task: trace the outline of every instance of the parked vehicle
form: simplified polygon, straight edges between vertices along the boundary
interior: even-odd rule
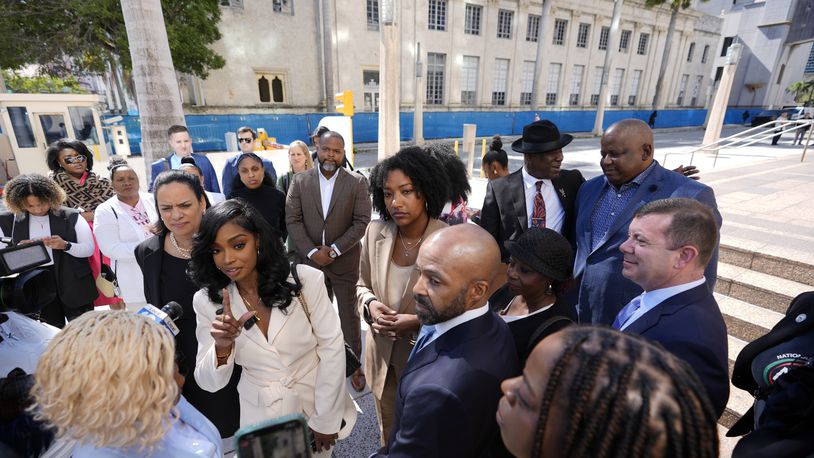
[[[751,127],[757,127],[775,120],[779,117],[781,113],[785,112],[789,113],[789,119],[792,119],[793,109],[778,109],[776,110],[765,110],[752,117]]]

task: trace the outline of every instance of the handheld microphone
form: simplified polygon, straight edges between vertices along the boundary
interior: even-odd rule
[[[137,314],[144,315],[169,330],[174,336],[178,335],[180,331],[175,323],[183,314],[183,309],[177,302],[171,301],[160,309],[148,304],[137,312]]]

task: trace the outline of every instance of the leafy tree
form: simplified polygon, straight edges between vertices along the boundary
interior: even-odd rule
[[[803,80],[792,83],[787,89],[790,92],[794,93],[794,98],[796,102],[809,106],[814,105],[814,78],[809,80]]]
[[[86,72],[104,72],[108,63],[119,62],[126,71],[131,71],[131,60],[120,0],[0,0],[0,68],[14,69],[33,64],[39,65],[43,73],[56,76]],[[221,38],[218,28],[221,13],[218,0],[163,0],[162,7],[175,70],[205,78],[209,70],[223,68],[225,60],[208,46]]]
[[[86,92],[80,85],[77,79],[73,76],[69,76],[64,78],[41,75],[30,77],[23,76],[11,71],[5,70],[1,70],[0,75],[5,81],[7,88],[13,92],[22,93],[84,93]]]

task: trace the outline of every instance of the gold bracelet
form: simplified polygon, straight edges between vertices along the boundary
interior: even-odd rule
[[[216,349],[216,359],[219,360],[228,359],[231,354],[232,349],[230,348],[226,354],[224,355],[219,355]]]

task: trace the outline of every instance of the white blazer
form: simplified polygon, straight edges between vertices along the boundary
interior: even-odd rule
[[[277,308],[272,308],[267,341],[257,325],[239,335],[226,364],[217,367],[214,339],[210,335],[212,322],[220,305],[210,301],[203,289],[194,295],[193,305],[197,318],[197,330],[198,348],[194,376],[199,386],[212,393],[226,386],[236,363],[242,366],[243,370],[238,386],[240,402],[240,427],[246,426],[292,413],[304,414],[313,430],[326,434],[339,433],[340,439],[349,435],[357,419],[355,405],[347,390],[345,371],[345,351],[339,316],[328,297],[322,272],[306,265],[298,265],[298,272],[311,316],[312,328],[298,299],[293,299],[285,314]],[[233,315],[240,318],[247,310],[233,282],[228,287]]]
[[[142,230],[128,212],[120,207],[118,197],[114,196],[97,207],[94,220],[94,233],[100,249],[103,254],[111,259],[111,267],[116,274],[123,299],[127,305],[145,303],[142,271],[136,261],[134,253],[136,246],[149,237]],[[153,195],[145,192],[139,192],[140,198],[152,224],[158,220]],[[160,308],[164,304],[152,304]]]

